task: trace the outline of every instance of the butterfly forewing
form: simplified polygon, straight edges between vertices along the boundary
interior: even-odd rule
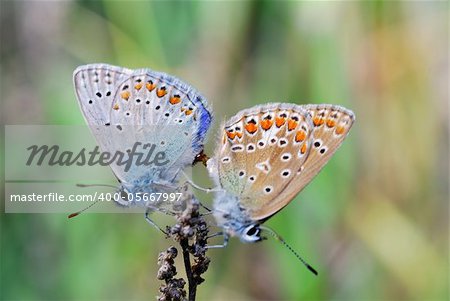
[[[311,138],[311,149],[306,160],[302,165],[300,170],[294,178],[272,202],[278,206],[266,206],[261,208],[257,214],[251,215],[254,220],[262,220],[272,215],[288,204],[312,179],[324,166],[339,147],[347,135],[355,119],[353,112],[342,107],[334,105],[322,105],[307,105],[302,107],[309,112],[313,130]]]
[[[311,144],[312,123],[308,113],[299,106],[287,104],[270,104],[262,106],[258,106],[244,111],[230,119],[223,128],[222,142],[219,150],[218,165],[219,180],[222,187],[229,192],[239,196],[242,206],[248,210],[253,215],[259,215],[262,208],[278,208],[282,206],[275,201],[276,197],[294,179],[308,155]]]
[[[326,164],[342,143],[348,134],[354,122],[355,117],[353,112],[340,106],[332,105],[322,105],[308,105],[304,107],[310,113],[314,127],[313,134],[314,139],[312,143],[313,147],[306,161],[302,172],[296,182],[298,182],[299,190],[303,189],[322,168]]]
[[[88,125],[104,125],[109,122],[109,117],[114,97],[118,84],[131,75],[132,70],[103,64],[93,64],[78,67],[74,72],[74,84],[77,97],[82,111]]]

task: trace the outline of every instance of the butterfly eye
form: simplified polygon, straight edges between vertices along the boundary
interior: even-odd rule
[[[248,229],[246,234],[249,236],[252,236],[256,234],[257,232],[257,231],[256,227],[252,227]]]
[[[241,236],[241,240],[242,240],[245,242],[256,242],[261,240],[262,239],[260,236],[260,228],[257,226],[259,225],[249,225],[242,230]]]

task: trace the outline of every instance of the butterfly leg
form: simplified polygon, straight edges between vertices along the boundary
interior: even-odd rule
[[[159,227],[154,221],[150,219],[149,214],[150,210],[148,208],[145,213],[145,220],[151,225],[166,235],[168,235],[168,233]]]
[[[223,235],[224,239],[223,244],[219,245],[208,245],[207,244],[206,249],[221,248],[225,248],[227,246],[229,239],[229,235],[225,233],[221,232],[219,232],[210,236],[211,237],[222,235]]]
[[[205,213],[202,213],[199,215],[204,216],[208,216],[213,214],[215,212],[209,211]]]
[[[186,180],[187,183],[193,187],[201,191],[208,193],[212,192],[216,192],[223,191],[223,189],[219,187],[213,188],[204,188],[196,184],[182,171],[181,173],[185,176]]]
[[[173,185],[173,183],[167,181],[157,182],[159,181],[155,181],[152,183],[152,187],[158,190],[162,189],[164,190],[171,191],[175,191],[178,187],[179,186]]]
[[[177,215],[176,212],[166,209],[162,208],[158,208],[154,209],[154,210],[170,216],[174,216]]]
[[[221,231],[219,232],[217,232],[206,237],[206,239],[214,238],[215,237],[224,235],[225,234]]]
[[[203,203],[199,201],[200,206],[202,207],[207,211],[209,212],[206,214],[211,214],[212,212],[212,210],[207,207],[206,206],[202,204]],[[204,215],[206,215],[205,213]]]

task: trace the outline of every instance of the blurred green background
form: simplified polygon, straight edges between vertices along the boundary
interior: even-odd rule
[[[148,67],[175,75],[189,82],[205,95],[214,108],[216,119],[206,148],[209,154],[215,147],[217,126],[224,118],[252,105],[273,101],[339,104],[354,110],[357,120],[347,140],[325,168],[291,204],[267,223],[281,235],[319,271],[319,278],[310,274],[287,249],[272,240],[254,245],[244,245],[234,238],[227,249],[208,251],[213,261],[198,292],[198,300],[448,300],[449,267],[448,122],[448,2],[200,2],[50,1],[1,1],[1,79],[2,119],[4,124],[84,124],[72,87],[72,70],[83,63],[104,62],[133,68]],[[69,221],[64,214],[1,214],[1,300],[154,300],[160,283],[156,280],[157,254],[172,243],[146,224],[142,216],[133,214],[86,214]],[[212,186],[202,166],[197,166],[197,180],[204,186]],[[181,262],[177,261],[179,275],[183,275]]]

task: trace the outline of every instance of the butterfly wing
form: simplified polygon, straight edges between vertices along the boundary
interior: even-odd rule
[[[311,149],[299,172],[275,199],[269,205],[260,207],[251,217],[255,220],[263,220],[268,218],[280,210],[290,202],[320,171],[329,160],[339,147],[348,134],[351,127],[355,121],[355,117],[353,112],[340,106],[334,105],[320,104],[318,105],[310,105],[302,106],[302,108],[308,111],[312,122],[313,128],[311,138]]]
[[[224,133],[219,147],[218,154],[212,166],[216,166],[217,177],[216,181],[228,192],[239,197],[241,206],[247,210],[251,219],[257,221],[266,219],[280,210],[285,206],[304,188],[326,163],[343,141],[354,121],[354,116],[352,112],[341,107],[329,105],[316,105],[300,106],[288,104],[270,104],[252,108],[241,112],[229,120],[223,128]]]
[[[217,172],[219,185],[228,192],[239,197],[242,206],[249,211],[251,215],[259,214],[261,208],[282,206],[276,198],[296,176],[307,157],[311,144],[312,123],[308,114],[304,109],[297,105],[276,103],[256,107],[243,111],[230,119],[222,129],[223,134],[216,159]]]
[[[187,84],[172,76],[147,69],[131,70],[113,66],[96,64],[79,67],[74,74],[74,80],[79,102],[85,117],[102,149],[114,153],[118,151],[131,151],[136,142],[140,143],[141,151],[146,151],[141,147],[146,146],[148,152],[154,145],[153,154],[164,153],[165,166],[139,166],[133,163],[128,170],[117,164],[111,164],[112,169],[123,185],[131,187],[136,186],[144,187],[156,179],[172,182],[177,175],[180,169],[192,163],[196,154],[202,150],[204,138],[212,120],[212,116],[205,100],[200,94]],[[97,96],[96,103],[91,99]]]
[[[74,72],[73,77],[76,95],[82,112],[87,124],[91,126],[102,126],[109,122],[109,115],[118,84],[131,75],[133,71],[129,69],[102,64],[90,64],[92,65],[79,66]]]

